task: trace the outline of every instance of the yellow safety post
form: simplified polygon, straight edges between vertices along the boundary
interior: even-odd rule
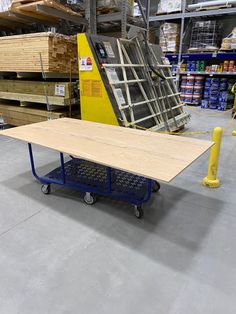
[[[232,88],[231,92],[235,95],[234,103],[233,112],[233,119],[235,118],[236,114],[236,90],[235,86],[236,88],[236,83],[235,83]],[[232,133],[233,136],[236,136],[236,128],[235,128]]]
[[[213,131],[212,139],[215,144],[211,148],[209,161],[208,168],[208,172],[207,176],[203,179],[203,185],[208,187],[211,188],[216,188],[220,186],[220,181],[217,177],[217,174],[219,159],[220,152],[221,142],[223,131],[221,127],[216,127]]]
[[[235,101],[234,110],[233,119],[235,119],[236,115],[236,95],[235,97]],[[232,133],[233,136],[236,136],[236,126]]]

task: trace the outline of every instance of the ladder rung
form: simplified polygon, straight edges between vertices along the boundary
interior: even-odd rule
[[[154,99],[152,99],[143,101],[139,102],[130,104],[132,105],[131,108],[132,107],[135,106],[133,107],[138,106],[143,104],[152,103],[150,102],[155,102],[158,100]],[[122,109],[126,109],[130,107],[131,106],[127,105],[125,106],[123,106]]]
[[[143,64],[103,64],[101,65],[105,68],[112,67],[110,68],[115,67],[145,67],[145,65]]]
[[[157,98],[160,100],[160,99],[164,99],[174,97],[180,95],[180,93],[176,93],[172,94],[161,97]]]
[[[147,116],[143,118],[130,123],[128,124],[132,125],[145,121],[150,119],[153,118],[157,117],[159,114],[152,114],[154,115]]]
[[[155,67],[162,68],[172,68],[172,65],[163,65],[165,64],[161,65],[162,64],[158,65],[155,65]]]
[[[126,84],[127,82],[127,84],[138,83],[143,82],[147,82],[147,80],[143,79],[139,79],[135,80],[130,80],[124,81],[110,82],[108,82],[112,85]]]

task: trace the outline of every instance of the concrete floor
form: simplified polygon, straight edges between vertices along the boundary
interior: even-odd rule
[[[145,206],[145,218],[140,221],[135,218],[129,205],[101,197],[94,206],[88,207],[83,202],[81,193],[54,187],[51,195],[45,196],[40,191],[40,185],[31,177],[26,144],[16,140],[0,137],[1,162],[0,167],[0,314],[158,314],[236,314],[236,208],[235,185],[236,170],[234,166],[236,153],[236,140],[229,133],[224,136],[219,175],[222,180],[222,186],[216,190],[210,190],[201,186],[201,181],[207,171],[207,154],[203,156],[170,184],[162,186],[160,193],[154,196],[151,202]],[[227,124],[230,118],[230,113],[222,114],[211,111],[192,110],[192,120],[188,129],[193,131],[208,130],[217,125],[223,126]],[[41,172],[54,165],[56,154],[36,147],[38,164]],[[209,139],[211,135],[199,135],[196,137]]]

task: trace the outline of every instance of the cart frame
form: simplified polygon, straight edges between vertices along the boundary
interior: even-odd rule
[[[39,176],[36,171],[35,163],[32,145],[31,143],[28,143],[28,147],[32,174],[42,185],[41,189],[44,194],[50,194],[50,185],[54,184],[74,189],[77,189],[85,193],[84,200],[86,204],[91,205],[95,203],[96,199],[95,195],[93,193],[104,196],[110,196],[113,198],[120,200],[125,201],[133,205],[135,210],[135,216],[140,219],[143,215],[143,211],[141,205],[148,202],[150,200],[152,193],[157,191],[160,189],[160,185],[157,181],[139,176],[135,176],[141,180],[145,180],[146,187],[146,191],[144,197],[136,197],[132,194],[119,192],[113,190],[112,185],[113,184],[112,179],[113,172],[118,171],[110,167],[106,167],[107,183],[106,190],[104,187],[98,186],[95,187],[91,185],[82,183],[78,181],[68,182],[66,177],[65,164],[64,154],[61,152],[59,153],[60,157],[60,175],[57,179],[48,177],[49,173],[43,176]],[[71,158],[78,161],[83,159],[76,158],[71,156]],[[123,171],[124,174],[129,175],[129,173]]]

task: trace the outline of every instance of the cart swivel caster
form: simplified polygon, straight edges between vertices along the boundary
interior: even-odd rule
[[[51,187],[50,184],[42,184],[41,187],[42,194],[43,193],[47,195],[48,193],[49,195],[51,191]]]
[[[93,205],[96,201],[96,197],[92,194],[90,192],[86,192],[84,196],[84,202],[88,205]]]
[[[137,218],[140,219],[143,217],[144,213],[142,207],[139,205],[135,205],[134,208],[134,213]]]
[[[161,187],[159,182],[158,181],[154,181],[153,188],[152,187],[152,192],[158,192],[159,191]]]

